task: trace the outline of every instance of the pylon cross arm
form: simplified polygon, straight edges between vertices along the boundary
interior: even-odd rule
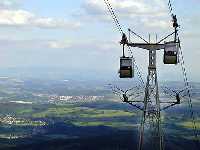
[[[165,48],[165,44],[150,43],[127,43],[127,45],[131,47],[135,47],[144,49],[152,51],[153,50],[160,50]]]

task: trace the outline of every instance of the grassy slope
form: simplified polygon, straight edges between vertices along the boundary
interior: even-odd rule
[[[82,118],[101,118],[118,117],[128,117],[136,115],[134,114],[136,113],[126,111],[116,110],[99,110],[85,107],[65,106],[56,106],[54,107],[48,108],[48,109],[41,112],[35,113],[34,112],[32,116],[35,118],[39,118],[54,117],[64,117],[69,116],[67,117],[74,116]]]

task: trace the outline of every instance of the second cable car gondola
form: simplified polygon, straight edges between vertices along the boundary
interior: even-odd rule
[[[120,78],[133,78],[134,76],[134,62],[132,57],[121,57],[120,60],[120,71],[119,69]]]
[[[164,64],[177,64],[179,61],[179,43],[172,41],[173,42],[169,42],[165,43],[164,54]]]

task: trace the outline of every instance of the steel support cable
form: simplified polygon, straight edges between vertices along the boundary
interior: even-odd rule
[[[164,94],[173,98],[176,96],[172,95],[169,91],[165,90],[170,88],[165,87],[161,87],[162,91],[163,89]],[[171,92],[171,89],[170,90]]]
[[[115,14],[114,10],[108,0],[104,0],[104,1],[106,4],[109,10],[109,11],[111,14],[114,20],[114,21],[118,27],[118,29],[122,35],[124,33],[118,19],[117,18]],[[144,88],[144,82],[142,76],[142,75],[136,62],[135,58],[134,57],[134,62],[137,72],[137,74],[139,78],[139,80],[143,86]],[[133,52],[132,52],[130,47],[128,45],[128,50],[131,56],[132,58],[133,56]]]
[[[137,74],[139,78],[140,83],[141,83],[143,88],[145,88],[145,83],[143,79],[142,74],[140,70],[138,65],[137,64],[135,57],[134,60],[133,60],[135,65],[136,71],[137,69]],[[128,47],[128,51],[130,56],[133,57],[133,53],[129,45]]]
[[[124,33],[121,25],[120,24],[118,19],[116,15],[115,16],[115,12],[110,3],[109,0],[104,0],[105,3],[111,16],[112,17],[114,22],[117,27],[118,31],[119,29],[120,34],[123,34]],[[142,77],[142,75],[136,62],[135,58],[134,57],[134,62],[137,72],[137,74],[141,83],[143,86],[144,88],[145,84],[144,81]],[[131,55],[132,56],[133,56],[133,52],[132,52],[130,47],[128,47],[128,50]]]
[[[118,22],[117,20],[116,22],[116,17],[111,8],[110,7],[110,6],[107,0],[104,0],[104,4],[105,3],[110,14],[114,22],[114,23],[117,28],[117,29],[120,33],[121,34],[122,34],[122,30],[121,30],[119,25]]]
[[[108,0],[104,0],[104,4],[105,3],[112,18],[117,28],[121,35],[122,33],[123,35],[123,31],[118,19],[117,20],[117,16],[115,14],[114,10],[111,5],[109,1]]]
[[[109,1],[110,0],[107,0],[107,2],[110,8],[112,13],[115,18],[116,22],[117,23],[122,34],[123,34],[123,31],[118,19],[113,8],[112,7]]]
[[[193,131],[196,139],[199,145],[199,139],[200,141],[199,137],[196,124],[195,117],[193,110],[193,106],[192,101],[190,89],[188,88],[187,87],[190,87],[187,74],[185,63],[183,52],[181,46],[180,47],[180,59],[182,60],[180,60],[182,72],[184,80],[184,84],[185,84],[187,92],[187,94],[189,98],[188,102],[189,106],[190,116],[192,118],[193,126]],[[170,15],[173,16],[173,9],[172,5],[171,0],[169,0],[168,3]],[[180,42],[179,38],[178,36],[178,39]]]
[[[190,89],[188,87],[190,86],[189,83],[187,75],[187,71],[186,70],[184,58],[182,48],[181,50],[181,45],[180,47],[180,54],[181,62],[180,60],[182,70],[183,78],[184,78],[184,82],[187,92],[188,98],[189,96],[189,100],[188,102],[191,116],[190,117],[192,118],[193,122],[193,126],[194,134],[197,140],[199,141],[198,132],[197,133],[197,128],[195,120],[195,116],[193,111],[193,107],[191,95]],[[169,0],[168,3],[169,12],[172,17],[173,15],[173,9],[172,5],[171,0]]]
[[[148,42],[142,37],[141,36],[130,29],[128,29],[129,33],[132,33],[133,34],[144,41],[146,43],[150,43]],[[129,40],[130,42],[130,39]]]
[[[134,62],[136,70],[137,70],[137,74],[139,78],[140,83],[141,83],[143,88],[145,88],[145,83],[143,79],[141,71],[140,72],[139,67],[136,62],[135,58],[134,57]],[[129,42],[130,40],[130,32],[131,32],[142,39],[148,43],[147,41],[142,38],[142,37],[135,33],[136,32],[131,31],[131,29],[127,29],[129,30]],[[129,55],[132,57],[133,57],[133,51],[132,51],[130,46],[128,46]]]
[[[188,102],[189,106],[190,116],[192,118],[193,126],[193,131],[196,139],[199,145],[199,139],[200,141],[198,133],[195,119],[195,115],[193,111],[193,106],[192,102],[191,93],[189,88],[187,88],[187,93],[189,98]],[[180,54],[181,62],[180,60],[181,64],[182,72],[183,73],[185,86],[188,87],[190,86],[189,83],[187,75],[187,71],[186,70],[184,57],[183,52],[181,46],[180,47]]]
[[[124,33],[118,20],[115,14],[113,9],[112,9],[111,5],[108,0],[104,0],[105,4],[106,4],[111,15],[115,23],[115,24],[117,27],[121,35],[122,34]],[[136,63],[135,59],[134,58],[134,63],[136,67],[137,71],[140,81],[144,86],[144,82],[142,78],[141,74],[139,70],[139,68]],[[142,109],[136,105],[135,105],[131,103],[129,103],[130,105],[139,109]],[[131,50],[129,46],[129,51],[133,57],[133,52]]]
[[[168,3],[169,12],[171,15],[172,17],[173,13],[173,9],[172,5],[171,0],[169,0]]]

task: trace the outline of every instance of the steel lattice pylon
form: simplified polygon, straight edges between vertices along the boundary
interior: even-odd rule
[[[147,141],[151,141],[154,147],[154,150],[164,150],[164,144],[163,135],[161,127],[161,111],[177,104],[181,104],[178,101],[174,102],[161,102],[159,96],[159,92],[157,75],[156,56],[156,52],[166,48],[167,44],[165,41],[163,44],[160,43],[168,37],[174,34],[176,34],[176,27],[174,33],[169,35],[158,42],[157,43],[153,43],[147,42],[145,39],[145,43],[133,43],[128,41],[128,42],[122,38],[121,44],[126,45],[129,47],[134,47],[142,49],[149,51],[149,62],[147,80],[145,88],[145,94],[143,102],[143,108],[141,109],[143,113],[142,116],[140,128],[140,134],[138,150],[144,150],[145,148],[144,146],[146,142],[145,139],[147,139],[147,134],[146,136],[145,131],[151,132],[152,134],[149,140]],[[161,109],[161,103],[169,103],[170,105]],[[147,126],[148,124],[149,126],[149,130],[145,130]],[[178,43],[177,41],[173,41],[174,43]],[[135,101],[132,101],[132,106],[134,102]]]
[[[156,50],[150,50],[149,53],[149,63],[147,81],[145,90],[144,105],[143,114],[142,116],[140,128],[140,136],[138,149],[141,150],[143,149],[144,141],[144,137],[145,131],[144,133],[145,128],[145,124],[149,121],[149,123],[152,135],[151,137],[152,143],[156,145],[156,148],[159,148],[159,150],[163,150],[163,138],[161,130],[161,123],[160,108],[160,104],[159,95],[157,78],[156,61]]]

